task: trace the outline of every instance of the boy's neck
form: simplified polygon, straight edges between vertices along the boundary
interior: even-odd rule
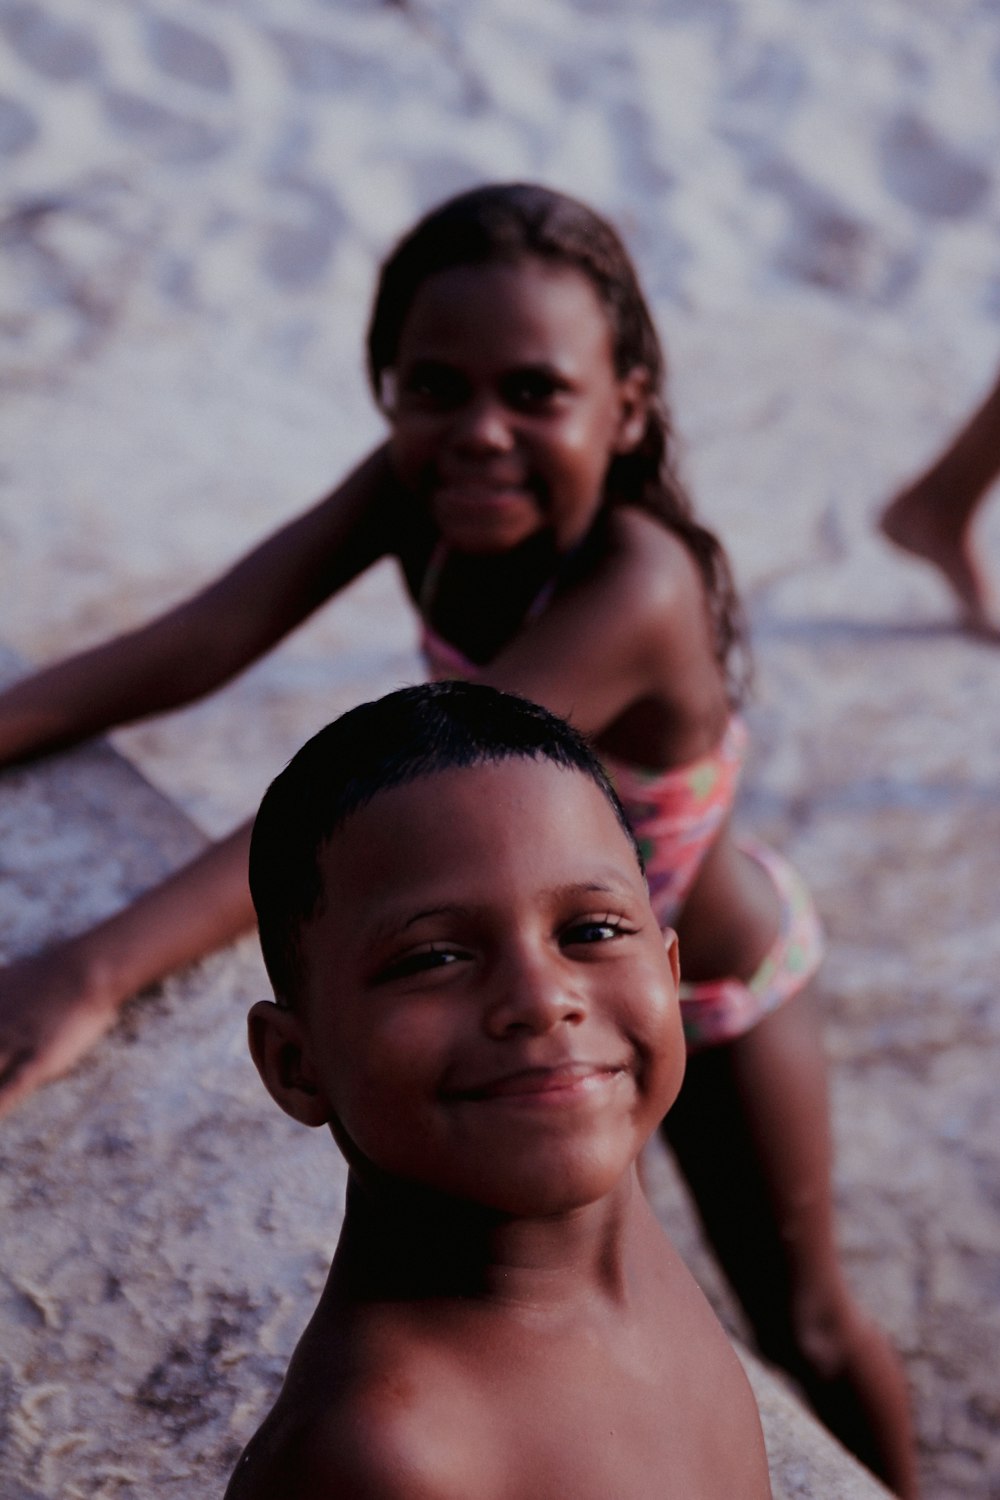
[[[361,1182],[352,1171],[349,1177],[345,1218],[332,1270],[332,1283],[352,1300],[455,1298],[556,1310],[589,1298],[617,1302],[627,1301],[639,1252],[658,1231],[633,1169],[612,1193],[598,1202],[564,1214],[535,1218],[514,1218],[404,1185]]]

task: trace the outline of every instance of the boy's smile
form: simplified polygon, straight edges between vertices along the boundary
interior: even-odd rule
[[[301,936],[306,981],[300,1003],[304,1065],[354,1169],[364,1174],[368,1162],[387,1174],[509,1213],[549,1213],[597,1200],[618,1182],[675,1098],[684,1058],[671,956],[650,909],[637,859],[608,802],[588,776],[544,762],[513,759],[430,775],[382,793],[346,820],[323,851],[324,904]]]
[[[517,1069],[471,1082],[454,1082],[445,1091],[445,1096],[456,1101],[479,1102],[483,1103],[512,1101],[526,1106],[569,1107],[580,1102],[585,1102],[601,1089],[609,1087],[628,1076],[629,1066],[628,1059],[618,1063],[583,1061],[569,1054],[550,1060],[547,1064]]]
[[[567,550],[585,537],[601,504],[606,473],[614,455],[636,445],[645,424],[644,383],[636,373],[620,381],[614,369],[608,318],[584,274],[527,257],[511,263],[460,266],[431,275],[419,289],[403,325],[387,408],[392,426],[391,453],[399,477],[426,505],[447,546],[470,553],[505,552],[544,527],[553,530],[558,550]]]

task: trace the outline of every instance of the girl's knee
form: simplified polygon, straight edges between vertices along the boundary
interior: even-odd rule
[[[793,1298],[785,1316],[773,1319],[756,1329],[759,1347],[766,1358],[785,1368],[806,1386],[824,1385],[837,1380],[854,1362],[856,1352],[865,1335],[866,1322],[844,1288],[835,1285],[812,1289]]]
[[[863,1322],[859,1311],[842,1290],[808,1299],[804,1307],[797,1312],[795,1319],[796,1343],[803,1365],[824,1383],[836,1379],[853,1363],[853,1356],[863,1331]]]

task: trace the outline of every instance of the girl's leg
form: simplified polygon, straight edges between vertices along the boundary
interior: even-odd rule
[[[1000,635],[1000,627],[990,613],[990,591],[980,569],[971,538],[971,525],[977,509],[1000,472],[1000,375],[985,400],[947,448],[920,477],[899,494],[884,511],[879,521],[883,533],[898,545],[938,567],[961,602],[969,627],[992,636]]]
[[[687,1180],[716,1253],[751,1322],[762,1353],[795,1377],[822,1422],[854,1453],[902,1497],[916,1496],[916,1469],[904,1374],[882,1333],[862,1314],[844,1283],[835,1242],[831,1188],[832,1160],[826,1070],[816,1015],[804,994],[771,1014],[740,1040],[693,1054],[681,1094],[662,1128]]]

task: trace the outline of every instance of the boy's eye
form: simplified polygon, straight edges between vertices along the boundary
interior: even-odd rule
[[[621,916],[608,914],[600,917],[594,917],[577,920],[562,930],[561,939],[563,946],[598,944],[611,941],[634,931],[631,927],[627,926]]]
[[[375,977],[375,982],[380,984],[411,977],[446,967],[458,962],[461,955],[457,950],[435,946],[429,946],[406,954],[384,966]]]

